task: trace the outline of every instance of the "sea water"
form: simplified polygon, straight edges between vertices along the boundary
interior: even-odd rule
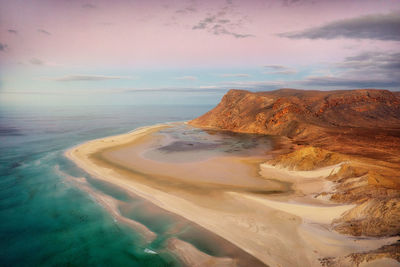
[[[189,120],[198,116],[212,108],[212,104],[188,104],[185,99],[175,99],[173,105],[160,104],[106,105],[31,105],[0,105],[0,266],[169,266],[179,266],[179,261],[166,248],[165,239],[171,235],[170,230],[174,225],[174,219],[167,215],[160,216],[160,212],[146,212],[146,205],[144,200],[129,196],[120,189],[94,179],[77,167],[64,156],[65,150],[73,146],[91,139],[127,132],[139,127],[158,123]],[[77,185],[83,179],[93,191],[112,197],[123,203],[136,203],[134,211],[131,204],[125,210],[122,204],[121,213],[144,224],[158,236],[152,243],[146,243],[141,234],[117,220],[90,194]],[[212,101],[219,102],[219,96]]]

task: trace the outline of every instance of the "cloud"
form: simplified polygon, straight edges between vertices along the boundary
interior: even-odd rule
[[[283,0],[282,2],[284,6],[289,6],[293,4],[295,4],[301,1],[299,0]]]
[[[221,24],[229,23],[232,22],[228,19],[221,19],[217,21],[217,22]]]
[[[204,86],[199,86],[200,89],[218,89],[219,87],[215,85],[202,85]]]
[[[246,89],[255,90],[270,90],[277,89],[281,88],[285,86],[285,83],[281,81],[235,81],[233,82],[226,82],[220,83],[221,87],[226,88]]]
[[[181,9],[176,10],[175,13],[182,14],[186,14],[193,13],[197,12],[197,8],[196,8],[192,6],[188,6],[190,7],[186,7]]]
[[[4,52],[8,49],[8,45],[3,43],[0,43],[0,51],[2,52]]]
[[[299,82],[302,86],[309,86],[330,87],[334,87],[357,88],[391,88],[400,86],[400,81],[392,80],[381,79],[359,78],[354,77],[354,78],[337,77],[325,76],[317,76],[315,77],[308,77],[304,80]]]
[[[216,24],[211,28],[211,32],[215,35],[230,35],[236,38],[242,38],[253,37],[255,36],[251,34],[247,34],[237,33],[233,32],[226,29],[225,26],[224,26],[220,24]]]
[[[265,74],[282,75],[290,75],[295,74],[298,72],[295,69],[280,65],[267,65],[263,67],[268,71],[262,72]]]
[[[127,79],[131,79],[134,77],[124,76],[117,76],[97,75],[67,75],[67,76],[52,78],[45,78],[45,80],[48,80],[62,82],[84,81],[94,81],[113,80]]]
[[[303,38],[310,39],[330,39],[341,38],[362,39],[385,40],[400,41],[400,12],[393,12],[388,14],[381,14],[367,15],[355,18],[339,20],[317,27],[306,29],[302,31],[282,33],[278,34],[278,36],[294,39],[299,39]]]
[[[174,78],[177,80],[190,81],[196,81],[198,78],[194,76],[184,76],[180,77],[178,77]]]
[[[37,32],[41,33],[39,34],[50,35],[48,36],[53,35],[51,33],[43,29],[37,29]]]
[[[354,56],[348,57],[342,62],[336,64],[337,67],[346,71],[346,75],[356,76],[363,77],[371,77],[383,79],[395,79],[399,80],[398,75],[400,72],[400,52],[375,52],[365,52]]]
[[[250,77],[250,75],[249,74],[241,73],[228,73],[224,74],[221,74],[218,76],[223,77]]]
[[[289,70],[279,71],[274,72],[270,72],[267,74],[282,75],[292,75],[297,73],[297,71],[293,69]]]
[[[278,71],[287,69],[287,67],[280,65],[267,65],[263,67],[266,69],[268,69]]]
[[[97,8],[97,6],[93,4],[89,3],[85,3],[87,4],[84,4],[83,3],[82,8],[87,9],[93,9]]]
[[[212,15],[214,16],[209,16],[205,18],[192,27],[193,30],[200,29],[206,29],[210,24],[214,23],[216,19],[216,15]]]
[[[338,71],[336,75],[311,76],[300,82],[300,84],[308,86],[312,85],[317,86],[337,87],[356,88],[387,88],[400,87],[400,79],[398,78],[400,71],[400,52],[364,52],[353,56],[347,57],[341,62],[333,64]]]
[[[32,58],[29,62],[34,65],[44,65],[45,63],[45,62],[37,58]]]
[[[236,29],[242,26],[243,22],[243,19],[236,19],[234,20],[230,18],[225,18],[228,14],[233,6],[230,1],[227,6],[223,8],[219,11],[213,14],[208,14],[208,16],[201,20],[196,24],[192,28],[192,30],[205,30],[210,33],[214,35],[229,35],[239,39],[241,38],[256,37],[252,34],[246,33],[238,33]]]
[[[19,33],[15,30],[13,29],[12,29],[8,29],[8,33],[15,34]]]

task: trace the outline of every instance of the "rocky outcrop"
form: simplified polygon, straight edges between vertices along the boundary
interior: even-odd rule
[[[269,164],[276,165],[286,168],[290,170],[296,170],[307,171],[334,165],[341,163],[347,160],[345,156],[319,148],[309,146],[311,147],[305,147],[298,149],[291,153],[287,154],[283,154],[276,157],[268,162]]]
[[[309,170],[342,163],[339,170],[327,178],[335,183],[334,192],[321,192],[321,194],[329,195],[331,200],[340,203],[354,203],[359,204],[344,214],[333,222],[332,226],[335,230],[345,234],[376,237],[400,235],[400,93],[383,90],[321,91],[307,91],[288,89],[282,89],[278,91],[253,93],[241,90],[230,90],[216,107],[202,116],[188,123],[195,126],[242,132],[272,135],[285,137],[286,147],[290,147],[291,151],[279,154],[267,163],[295,170]],[[396,244],[370,253],[350,255],[354,262],[387,256],[397,259],[400,255],[392,252],[400,246]]]
[[[320,192],[320,195],[330,195],[332,201],[343,203],[357,203],[358,205],[347,212],[333,222],[333,228],[339,232],[356,236],[371,236],[375,237],[384,236],[400,235],[400,177],[396,168],[386,166],[381,166],[379,163],[356,157],[329,151],[320,148],[312,147],[304,147],[298,149],[291,153],[279,155],[267,163],[277,166],[286,168],[292,170],[299,170],[304,171],[313,170],[341,163],[339,170],[331,174],[326,178],[335,184],[332,192]],[[393,178],[397,178],[395,182]]]
[[[400,99],[390,91],[384,90],[375,90],[327,91],[307,91],[288,89],[282,89],[277,91],[256,93],[240,90],[230,90],[222,99],[218,106],[197,119],[191,121],[189,124],[206,127],[212,127],[241,132],[286,135],[296,136],[300,134],[310,126],[318,126],[331,128],[340,127],[400,127]]]
[[[400,234],[400,196],[397,192],[397,196],[393,198],[382,198],[384,199],[376,198],[369,199],[345,213],[341,218],[337,219],[333,222],[334,229],[342,233],[357,236],[371,236],[375,237],[386,236],[394,236]]]
[[[363,262],[371,262],[377,259],[386,258],[391,258],[396,260],[400,263],[400,242],[396,242],[395,244],[387,245],[375,250],[364,252],[351,254],[348,256],[353,264],[358,266]]]
[[[287,89],[282,89],[277,91],[256,93],[240,90],[230,90],[216,107],[202,116],[188,123],[195,126],[221,129],[239,132],[286,136],[292,139],[294,144],[318,146],[331,151],[377,158],[400,163],[400,158],[397,154],[400,150],[400,97],[396,94],[386,90],[376,90],[368,89],[344,91],[310,91]]]

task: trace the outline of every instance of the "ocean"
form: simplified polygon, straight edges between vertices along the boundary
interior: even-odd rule
[[[172,234],[168,230],[176,223],[173,218],[166,213],[161,216],[159,212],[145,212],[145,201],[127,195],[120,189],[94,179],[77,167],[63,155],[65,150],[80,143],[93,139],[127,132],[139,127],[165,122],[184,121],[197,117],[212,108],[220,99],[223,93],[210,95],[204,103],[198,100],[191,102],[185,97],[176,96],[172,104],[166,103],[161,99],[156,103],[146,103],[95,105],[86,104],[64,105],[60,104],[48,105],[0,105],[0,266],[179,266],[179,262],[174,255],[166,250],[164,240]],[[130,227],[118,221],[90,194],[80,188],[75,182],[84,177],[91,189],[102,194],[107,195],[137,208],[120,212],[133,213],[135,218],[157,234],[156,240],[149,244],[144,241],[142,236]],[[200,241],[197,246],[202,246]]]

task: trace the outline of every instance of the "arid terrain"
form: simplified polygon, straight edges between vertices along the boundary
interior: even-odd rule
[[[338,203],[356,204],[356,206],[331,223],[331,228],[345,235],[372,237],[398,236],[400,232],[400,93],[384,90],[366,89],[342,91],[309,91],[289,89],[282,89],[276,91],[255,93],[242,90],[230,90],[216,107],[202,116],[189,122],[192,126],[246,133],[255,133],[275,136],[279,141],[275,149],[275,157],[266,163],[275,166],[284,167],[290,170],[307,171],[334,165],[341,164],[339,170],[330,174],[326,179],[333,182],[334,186],[327,191],[320,192],[313,197],[323,197]],[[335,265],[349,259],[356,264],[366,261],[387,257],[400,261],[400,241],[380,248],[362,253],[353,253],[343,258],[326,258],[321,262],[325,265]]]
[[[95,178],[108,182],[165,210],[193,223],[218,236],[233,250],[221,256],[204,253],[197,247],[176,238],[169,240],[174,243],[167,248],[176,255],[183,265],[192,266],[364,266],[397,266],[400,261],[400,147],[400,100],[398,94],[383,90],[322,91],[282,90],[256,93],[240,90],[230,90],[216,107],[202,116],[186,123],[167,123],[140,128],[128,133],[92,140],[67,150],[66,156]],[[139,222],[123,217],[110,201],[101,199],[101,203],[124,223],[142,233],[150,244],[158,235]]]

